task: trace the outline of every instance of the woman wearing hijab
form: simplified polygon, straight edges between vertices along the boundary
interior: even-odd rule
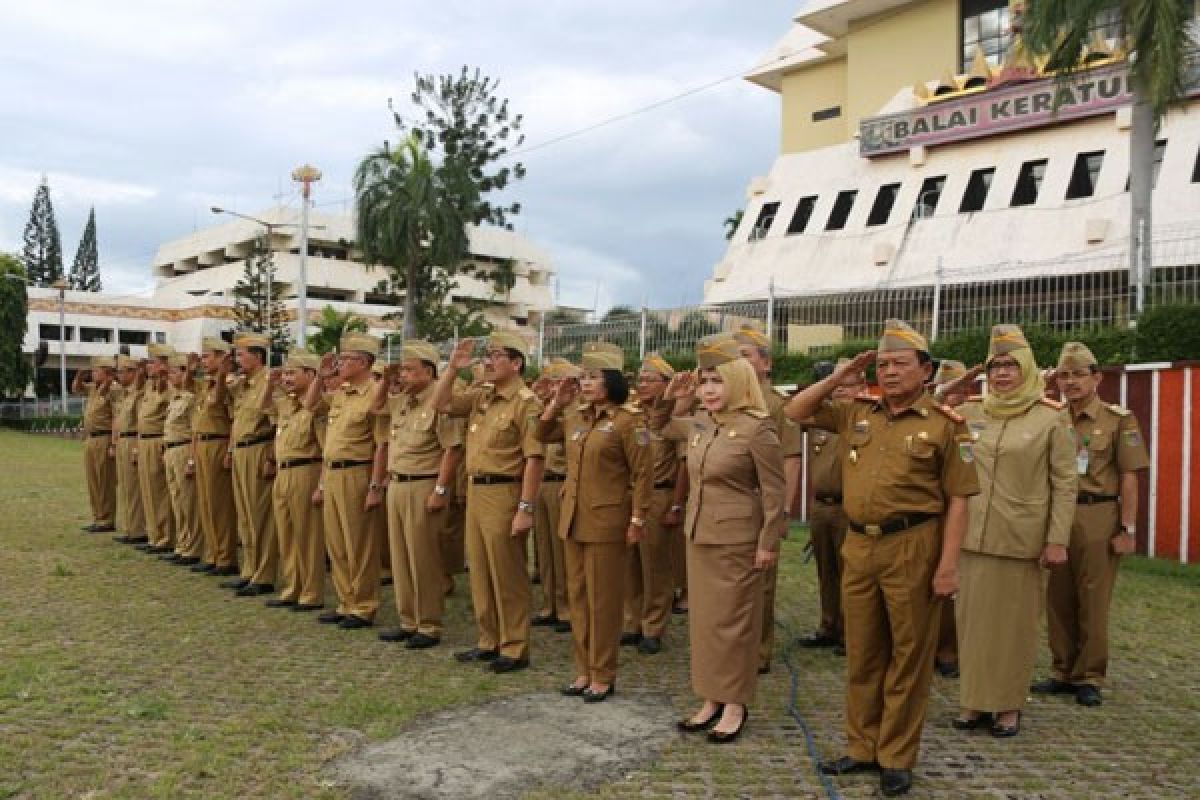
[[[1045,398],[1043,378],[1021,329],[1013,325],[998,325],[993,328],[986,368],[988,395],[965,402],[958,410],[966,418],[973,442],[962,445],[973,453],[982,492],[970,499],[970,518],[960,560],[960,592],[956,603],[961,677],[961,715],[953,721],[956,729],[967,730],[990,724],[993,737],[1011,737],[1019,733],[1021,713],[1034,668],[1045,568],[1065,563],[1077,489],[1073,439],[1061,403]]]
[[[691,643],[692,688],[704,701],[700,710],[677,724],[685,732],[707,731],[710,743],[729,743],[739,736],[749,715],[746,708],[756,689],[764,598],[762,578],[765,570],[776,563],[784,519],[785,483],[780,441],[769,416],[755,371],[739,354],[738,342],[727,334],[703,338],[697,345],[698,373],[676,373],[666,394],[675,401],[674,416],[664,433],[670,438],[686,439],[690,491],[684,527],[690,590],[689,632]],[[700,410],[692,411],[698,393]]]

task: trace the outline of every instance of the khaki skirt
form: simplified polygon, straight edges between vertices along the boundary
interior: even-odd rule
[[[757,681],[758,649],[761,636],[763,595],[762,572],[753,568],[757,543],[730,545],[699,545],[690,540],[687,544],[687,569],[689,585],[689,631],[691,647],[691,671],[693,690],[702,698],[720,703],[747,704],[753,700]]]

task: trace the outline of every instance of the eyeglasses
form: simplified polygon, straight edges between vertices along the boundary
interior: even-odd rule
[[[990,372],[1003,371],[1020,371],[1020,365],[1015,361],[998,361],[994,360],[987,365],[987,370]]]
[[[490,350],[484,352],[484,359],[491,360],[505,359],[509,358],[509,354],[505,351],[500,349]]]

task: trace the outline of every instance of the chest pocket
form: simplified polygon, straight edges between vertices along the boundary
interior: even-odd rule
[[[914,435],[912,439],[905,441],[905,450],[908,455],[920,462],[925,463],[931,460],[936,456],[938,448],[935,442],[928,439],[919,438]]]
[[[503,412],[485,423],[487,428],[489,445],[494,447],[511,448],[519,445],[520,432],[516,420],[510,412]]]
[[[1093,455],[1093,457],[1110,449],[1112,440],[1111,436],[1108,432],[1102,431],[1094,432],[1088,435],[1088,442],[1087,446]]]
[[[430,411],[413,411],[408,414],[397,424],[392,427],[392,437],[399,440],[421,442],[426,440],[430,437],[435,425],[437,415]]]

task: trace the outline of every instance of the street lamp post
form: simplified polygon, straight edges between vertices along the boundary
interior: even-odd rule
[[[68,413],[68,390],[66,378],[66,362],[65,345],[66,341],[65,322],[65,294],[68,284],[65,279],[60,278],[51,285],[58,291],[60,324],[60,360],[60,385],[62,408],[62,412],[65,417]]]
[[[298,344],[303,349],[306,345],[307,323],[307,270],[309,215],[311,192],[311,184],[320,180],[322,176],[320,170],[306,163],[292,172],[292,180],[302,184],[302,213],[298,296],[297,301],[298,331]]]

